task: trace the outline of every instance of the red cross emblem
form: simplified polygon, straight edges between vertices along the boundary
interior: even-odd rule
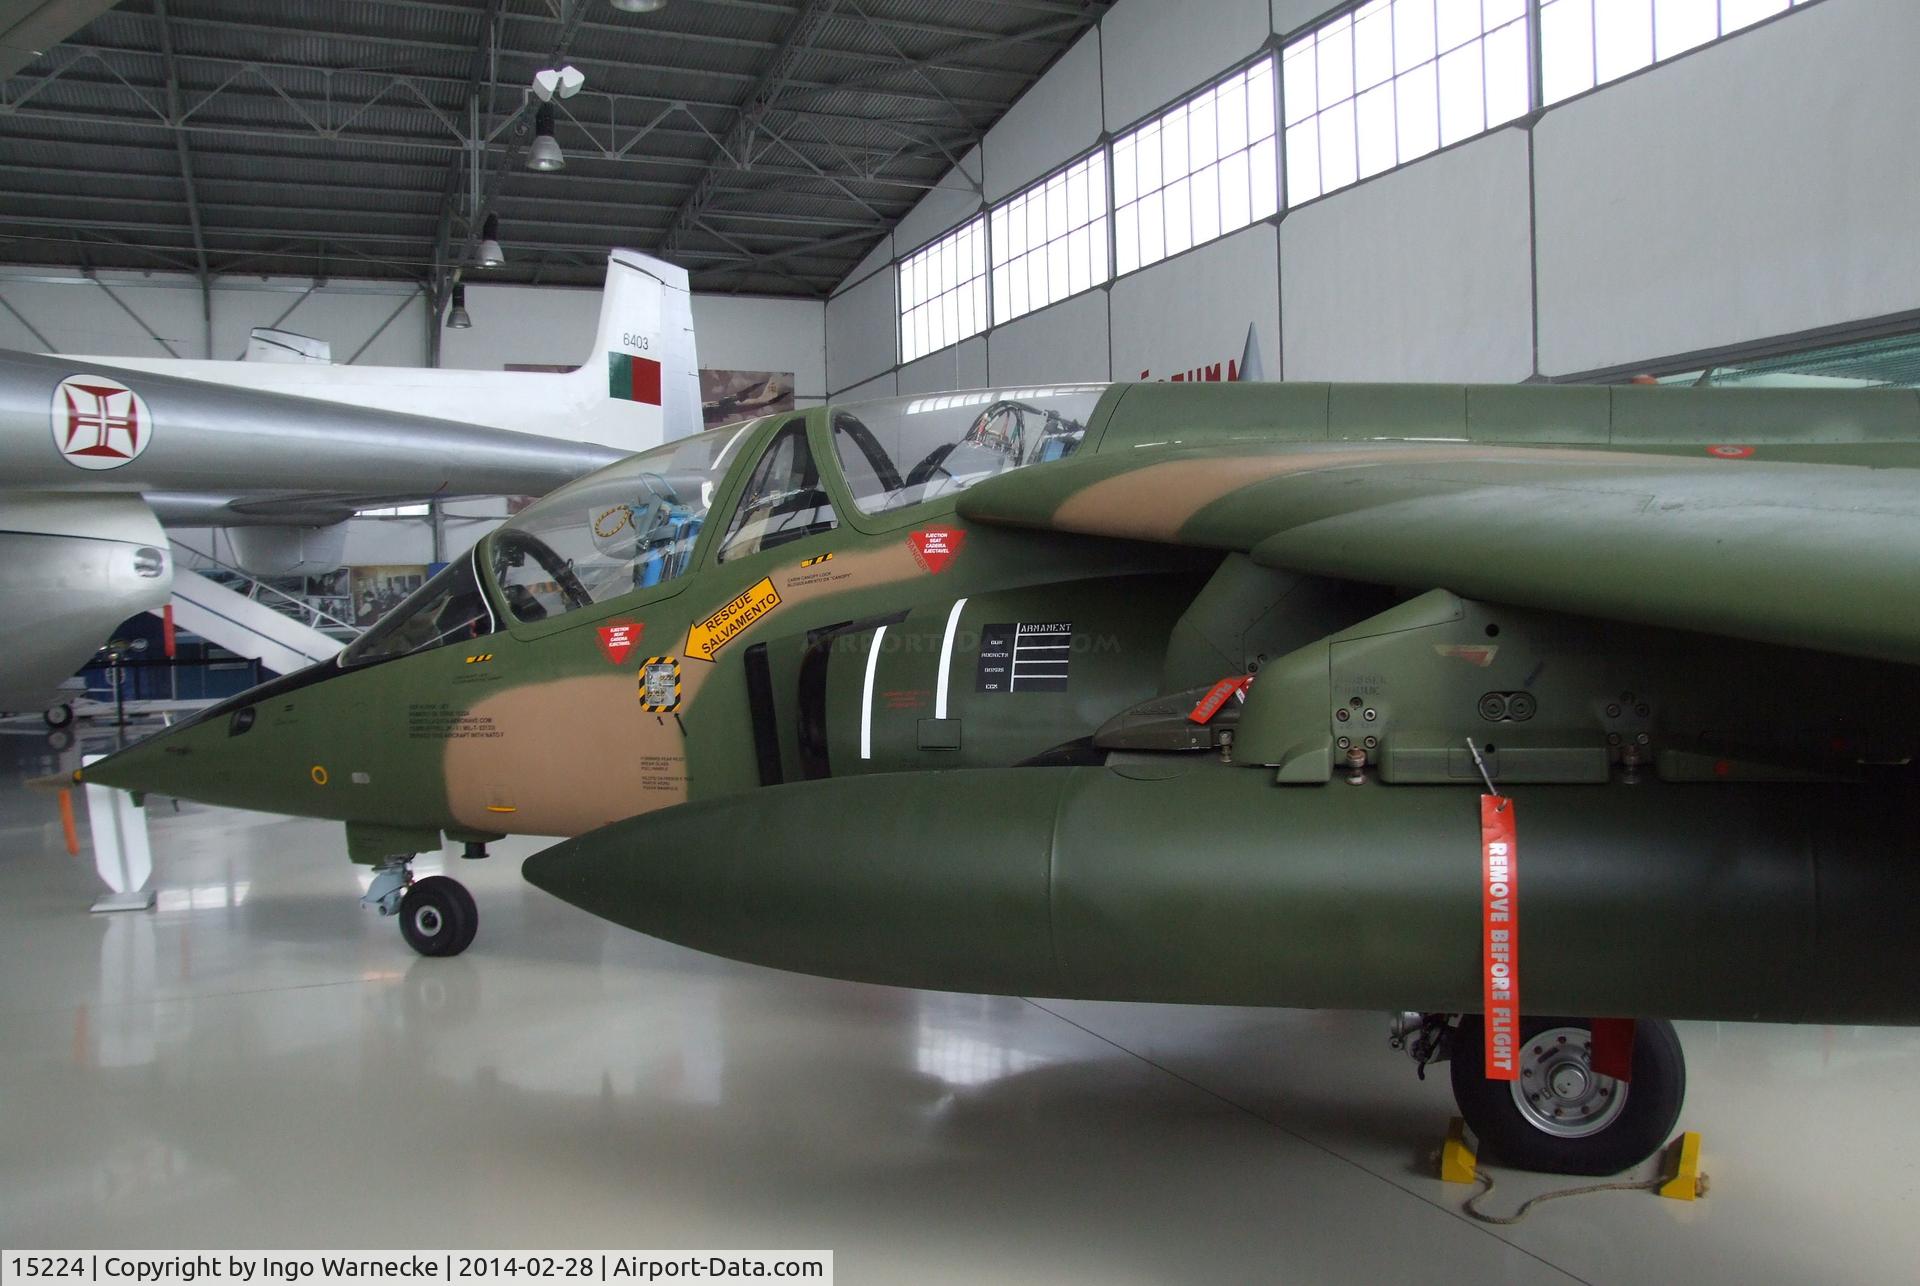
[[[152,438],[151,416],[143,399],[127,386],[106,376],[76,375],[64,379],[55,390],[52,409],[52,428],[55,445],[67,460],[78,467],[97,470],[115,468],[128,463],[142,453]]]

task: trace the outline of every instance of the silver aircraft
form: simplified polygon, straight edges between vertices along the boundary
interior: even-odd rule
[[[341,523],[362,508],[461,496],[536,495],[633,452],[699,428],[697,369],[686,272],[636,252],[617,249],[610,257],[594,351],[572,374],[485,372],[250,362],[84,358],[0,352],[0,710],[45,709],[60,681],[83,665],[120,621],[169,601],[174,568],[163,525],[226,526],[261,548]]]

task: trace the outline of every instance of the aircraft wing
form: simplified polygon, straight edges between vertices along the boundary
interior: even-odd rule
[[[1380,441],[1121,449],[1005,474],[976,485],[958,500],[961,516],[981,522],[1246,552],[1263,565],[1316,575],[1423,589],[1441,587],[1478,599],[1902,662],[1920,662],[1920,616],[1910,597],[1920,578],[1920,474],[1908,468],[1866,467],[1865,452],[1884,464],[1886,448],[1855,447],[1863,464],[1846,465],[1850,447],[1825,446],[1822,463],[1779,463],[1753,458],[1749,448],[1693,448],[1690,456],[1610,449]],[[1743,452],[1745,458],[1716,458],[1711,450]]]
[[[173,519],[226,524],[265,520],[308,521],[315,510],[333,520],[388,497],[434,499],[456,496],[540,494],[628,454],[618,448],[250,388],[232,387],[75,359],[0,351],[0,490],[125,491],[229,500],[232,513],[215,503],[190,514],[178,504]],[[62,449],[96,441],[109,456],[75,464],[87,452]]]

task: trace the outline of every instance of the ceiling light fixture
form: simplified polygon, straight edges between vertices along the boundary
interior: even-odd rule
[[[531,84],[532,93],[543,102],[549,102],[557,96],[562,99],[571,98],[580,91],[585,81],[585,74],[570,64],[557,70],[545,69],[536,73]]]
[[[535,137],[529,147],[525,162],[526,169],[542,172],[552,172],[564,169],[566,162],[564,154],[554,136],[554,110],[550,102],[544,102],[535,113]]]
[[[665,7],[667,0],[608,0],[612,8],[625,12],[634,13],[646,13],[655,12]]]
[[[477,252],[477,261],[482,268],[494,268],[504,263],[505,257],[499,241],[499,222],[497,214],[489,212],[482,225],[482,237]]]
[[[450,329],[471,329],[472,321],[465,306],[465,293],[463,284],[457,284],[452,288],[451,305],[445,325]]]

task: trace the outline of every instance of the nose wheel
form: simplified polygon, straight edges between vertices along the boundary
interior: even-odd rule
[[[453,956],[468,948],[478,931],[478,909],[470,892],[460,882],[445,876],[433,876],[413,881],[407,860],[397,858],[381,865],[361,902],[383,914],[397,917],[404,940],[418,953],[428,956]]]
[[[477,906],[465,886],[446,876],[430,876],[412,884],[401,901],[399,915],[401,932],[408,945],[424,956],[450,956],[459,954],[471,944],[477,932]]]

